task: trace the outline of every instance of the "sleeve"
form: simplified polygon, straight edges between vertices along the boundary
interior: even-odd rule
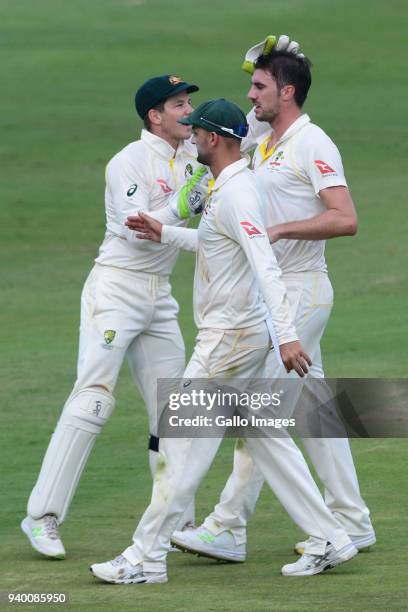
[[[146,211],[151,217],[157,220],[165,226],[172,225],[180,225],[181,223],[185,224],[186,221],[182,220],[178,215],[174,207],[169,202],[167,206],[155,211]],[[170,196],[170,200],[174,197]]]
[[[254,149],[257,145],[259,140],[265,135],[271,131],[271,128],[269,124],[265,122],[258,121],[255,116],[254,108],[252,108],[246,116],[249,127],[248,134],[241,142],[241,150],[244,154]]]
[[[280,344],[298,340],[297,334],[290,315],[289,304],[284,283],[281,278],[281,272],[268,239],[262,213],[261,202],[255,186],[251,189],[241,189],[238,194],[236,191],[233,201],[224,199],[225,206],[221,207],[218,213],[217,221],[226,235],[238,243],[244,251],[260,289],[272,319],[272,324]]]
[[[318,194],[322,190],[329,187],[340,186],[347,186],[341,157],[339,151],[334,143],[326,134],[322,133],[316,138],[311,138],[307,141],[311,143],[306,150],[303,162],[305,173],[312,183],[315,193]]]
[[[116,156],[109,163],[106,170],[106,186],[105,199],[108,227],[118,235],[125,239],[133,241],[138,240],[135,235],[134,231],[128,229],[124,224],[128,216],[137,214],[141,210],[148,211],[150,199],[150,188],[142,167],[139,168],[123,156]]]
[[[196,215],[200,214],[205,206],[209,196],[209,184],[211,180],[211,175],[205,166],[199,166],[191,177],[181,189],[170,195],[166,207],[150,215],[162,223],[168,225],[180,224],[180,220],[185,221]]]
[[[197,251],[198,239],[198,233],[196,229],[177,227],[167,225],[163,225],[162,232],[162,243],[184,250],[193,252]]]

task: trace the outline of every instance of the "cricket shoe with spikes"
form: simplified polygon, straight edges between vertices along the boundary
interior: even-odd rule
[[[328,545],[324,555],[313,555],[304,553],[297,562],[283,566],[281,572],[283,576],[308,576],[317,574],[330,569],[334,567],[350,560],[358,554],[358,549],[351,543],[336,551],[332,545]]]
[[[371,532],[363,536],[357,536],[349,535],[350,538],[354,545],[359,551],[363,551],[367,549],[376,543],[376,537],[374,532]],[[307,542],[308,541],[303,541],[296,543],[294,550],[295,553],[299,555],[303,555]]]
[[[112,560],[104,563],[100,563],[91,565],[90,570],[94,576],[103,581],[114,584],[141,584],[166,583],[168,580],[166,573],[156,573],[143,571],[143,567],[142,563],[134,565],[129,562],[123,555],[120,555]]]
[[[62,542],[59,535],[57,518],[53,515],[46,515],[39,519],[34,519],[28,516],[21,522],[21,528],[28,538],[32,546],[36,551],[49,558],[62,560],[65,559],[66,553]]]
[[[196,529],[196,526],[191,522],[187,522],[181,530],[177,530],[177,533],[183,532],[187,530],[192,530]],[[169,553],[178,553],[182,552],[180,548],[177,547],[170,544]]]
[[[233,534],[228,529],[217,535],[214,534],[204,527],[200,527],[183,531],[175,531],[172,536],[171,541],[172,545],[186,552],[212,558],[218,560],[233,562],[244,562],[246,557],[246,549],[245,544],[236,544]]]

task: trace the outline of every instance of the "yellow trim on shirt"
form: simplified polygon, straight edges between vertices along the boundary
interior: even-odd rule
[[[276,145],[272,146],[267,152],[267,148],[271,138],[271,134],[259,145],[259,150],[261,154],[262,157],[261,164],[265,161],[275,152],[276,146]]]
[[[179,189],[178,185],[176,173],[174,167],[174,158],[169,159],[169,163],[172,173],[176,189],[177,190]]]

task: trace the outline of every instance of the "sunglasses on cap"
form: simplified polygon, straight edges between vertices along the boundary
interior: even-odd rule
[[[241,139],[246,137],[248,133],[249,126],[242,124],[235,126],[232,128],[228,128],[209,120],[204,117],[200,117],[200,121],[201,120],[226,132]]]

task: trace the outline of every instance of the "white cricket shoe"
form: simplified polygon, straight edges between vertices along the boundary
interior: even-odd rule
[[[192,530],[196,529],[196,526],[191,522],[189,522],[185,524],[181,530],[177,530],[177,533],[186,531],[187,530]],[[172,553],[178,553],[182,552],[180,548],[176,547],[177,546],[170,545],[169,551],[167,552]]]
[[[62,542],[59,535],[57,518],[53,515],[46,515],[39,519],[34,519],[28,516],[22,521],[21,526],[22,531],[26,534],[32,546],[35,550],[49,558],[58,559],[65,559],[66,553]]]
[[[336,551],[331,545],[328,545],[324,555],[317,555],[303,554],[297,562],[283,566],[281,572],[285,576],[308,576],[320,573],[350,560],[358,554],[357,548],[351,543]]]
[[[103,563],[95,564],[91,565],[90,570],[96,577],[106,582],[114,584],[131,584],[166,583],[168,580],[166,573],[160,573],[144,572],[142,564],[133,565],[122,555],[120,555],[113,560]]]
[[[228,530],[224,531],[218,535],[215,535],[205,528],[201,526],[200,527],[183,531],[175,531],[171,538],[171,543],[185,552],[191,553],[220,560],[234,562],[244,562],[246,557],[246,549],[245,544],[236,544],[233,534]]]
[[[356,548],[360,551],[364,550],[368,548],[376,543],[376,537],[374,532],[371,532],[366,535],[362,536],[355,536],[349,535],[349,536]],[[299,555],[303,555],[307,541],[302,541],[297,543],[296,544],[294,550],[295,553]]]

